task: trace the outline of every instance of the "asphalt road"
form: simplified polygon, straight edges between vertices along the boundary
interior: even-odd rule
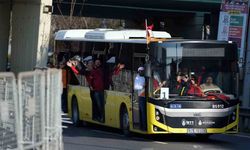
[[[64,150],[198,150],[246,150],[250,150],[250,136],[242,134],[226,135],[225,134],[213,135],[207,140],[202,140],[194,136],[190,135],[145,135],[133,134],[132,137],[126,137],[121,134],[119,130],[116,129],[93,125],[86,127],[74,127],[71,125],[66,125],[69,127],[63,130]]]

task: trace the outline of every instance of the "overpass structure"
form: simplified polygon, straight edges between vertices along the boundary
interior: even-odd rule
[[[214,13],[218,13],[220,9],[221,0],[154,0],[156,1],[150,0],[103,0],[53,0],[54,14],[70,15],[70,13],[76,16],[86,16],[108,18],[137,18],[142,17],[146,18],[150,16],[156,17],[163,16],[176,15],[180,14],[180,15],[193,13],[200,12]],[[72,12],[70,11],[73,5],[75,10]]]
[[[0,61],[0,71],[5,71],[7,64],[8,49],[11,44],[11,56],[9,59],[11,66],[11,70],[17,73],[17,72],[31,70],[36,66],[41,67],[46,65],[48,47],[52,7],[53,5],[53,14],[66,15],[82,16],[106,18],[140,19],[144,21],[144,18],[162,18],[169,16],[174,18],[180,16],[192,19],[196,12],[203,12],[202,16],[198,19],[194,19],[185,20],[185,22],[198,22],[198,24],[202,24],[204,20],[203,13],[218,14],[221,0],[158,0],[154,1],[150,0],[74,0],[0,0]],[[195,33],[194,29],[186,34]],[[173,32],[176,26],[172,24]],[[189,28],[194,25],[189,24]]]
[[[49,40],[50,26],[51,16],[52,0],[0,0],[0,63],[0,71],[5,71],[7,65],[7,61],[8,49],[11,44],[11,55],[10,60],[11,66],[11,70],[17,73],[23,71],[27,71],[32,70],[36,66],[46,66],[48,46]]]

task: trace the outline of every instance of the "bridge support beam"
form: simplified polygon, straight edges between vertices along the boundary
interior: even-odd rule
[[[245,72],[243,87],[243,92],[242,105],[243,107],[247,107],[250,108],[250,83],[249,85],[250,81],[250,25],[248,26],[247,41],[246,57]]]
[[[2,72],[6,70],[6,66],[8,51],[9,36],[10,18],[10,10],[11,6],[10,4],[10,0],[1,0],[0,3],[0,72]]]
[[[13,0],[12,19],[12,39],[11,62],[11,70],[16,73],[23,71],[27,71],[32,70],[36,67],[45,67],[47,62],[47,56],[49,40],[51,19],[51,12],[52,0]]]

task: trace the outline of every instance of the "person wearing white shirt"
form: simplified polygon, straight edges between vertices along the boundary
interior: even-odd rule
[[[134,84],[134,91],[135,89],[138,93],[138,96],[144,96],[145,82],[144,72],[144,68],[143,67],[139,67],[138,69],[138,73],[135,79]]]
[[[222,91],[218,86],[213,83],[213,80],[212,76],[208,76],[206,79],[206,82],[200,85],[201,88],[204,93],[211,91],[215,91],[213,92],[218,91],[220,93],[222,93]]]
[[[139,106],[140,118],[140,126],[142,130],[146,130],[147,128],[146,123],[147,125],[146,110],[146,106],[145,89],[145,82],[144,71],[144,67],[139,67],[138,69],[138,73],[134,81],[134,89],[136,93],[137,91],[138,95]]]

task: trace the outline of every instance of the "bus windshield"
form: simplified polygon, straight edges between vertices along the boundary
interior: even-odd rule
[[[204,42],[203,43],[197,42],[166,42],[161,44],[155,45],[157,50],[153,52],[152,56],[153,56],[152,62],[153,66],[153,85],[152,89],[154,95],[157,95],[157,88],[164,87],[164,86],[169,88],[169,93],[170,97],[181,96],[186,96],[201,97],[205,98],[209,95],[213,94],[222,95],[230,99],[235,99],[238,95],[237,78],[238,74],[237,53],[237,48],[235,44],[212,42],[208,43]],[[158,91],[158,96],[160,93]]]

